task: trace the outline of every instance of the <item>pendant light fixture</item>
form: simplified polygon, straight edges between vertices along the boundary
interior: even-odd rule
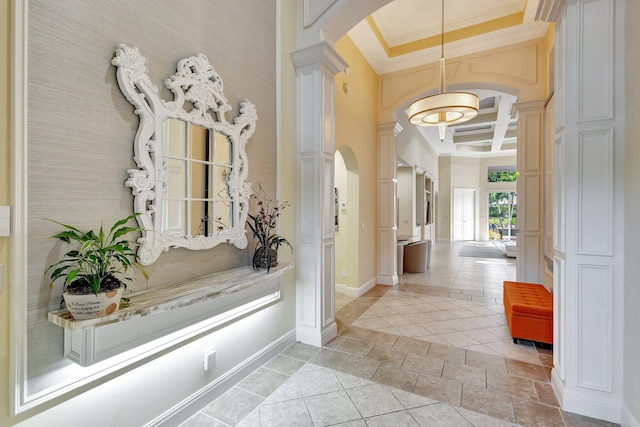
[[[440,80],[439,93],[419,99],[412,103],[409,108],[409,122],[414,125],[419,126],[438,126],[439,131],[440,141],[444,141],[447,125],[458,124],[469,120],[473,118],[477,115],[479,108],[479,99],[475,94],[464,92],[446,92],[446,86],[445,79],[446,75],[445,68],[444,45],[444,0],[442,0],[442,22],[441,45],[440,72]]]

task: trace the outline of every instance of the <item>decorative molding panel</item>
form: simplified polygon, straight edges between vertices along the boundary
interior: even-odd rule
[[[337,3],[338,0],[304,0],[303,6],[304,26],[305,29],[311,26],[330,9],[333,4]]]
[[[518,144],[519,151],[522,149],[524,153],[524,172],[533,171],[540,171],[542,167],[542,160],[541,158],[544,132],[543,123],[543,109],[536,111],[526,111],[524,119],[524,127],[525,131],[523,144]]]
[[[299,159],[299,206],[308,206],[312,211],[304,215],[299,214],[299,219],[301,228],[298,230],[299,240],[303,242],[313,241],[317,228],[317,215],[314,213],[318,210],[314,203],[314,195],[320,183],[316,179],[316,166],[315,157],[308,157]]]
[[[315,286],[317,273],[316,251],[316,247],[315,243],[305,243],[299,242],[297,250],[299,254],[300,263],[297,269],[298,279],[298,283],[296,287],[296,292],[301,295],[301,298],[297,298],[298,304],[296,314],[299,322],[297,323],[309,328],[316,328],[317,310],[315,299],[316,288]]]
[[[553,168],[553,173],[554,185],[553,189],[554,205],[553,233],[554,245],[554,249],[564,253],[565,249],[566,220],[565,215],[566,206],[565,171],[565,155],[564,136],[560,136],[554,141]]]
[[[323,322],[323,327],[330,325],[335,319],[335,287],[331,279],[335,271],[335,246],[333,242],[324,244],[322,253],[324,257],[324,267],[322,281],[325,285],[323,288],[322,304]]]
[[[577,187],[577,253],[583,255],[598,255],[613,256],[613,250],[613,157],[613,129],[579,132],[578,137],[578,151],[579,167]]]
[[[541,208],[541,174],[528,172],[520,175],[519,178],[524,181],[523,187],[524,191],[522,195],[519,195],[518,199],[524,199],[523,205],[527,211],[521,229],[526,232],[535,233],[539,233],[541,229],[540,206]]]
[[[404,101],[408,98],[438,87],[437,76],[438,78],[438,68],[434,66],[429,68],[408,72],[404,72],[400,74],[395,74],[381,78],[381,105],[384,110],[391,108],[399,103]]]
[[[614,60],[612,47],[614,43],[613,26],[614,0],[606,1],[584,1],[579,4],[579,14],[580,26],[578,58],[578,122],[608,119],[613,118],[614,75],[613,68]]]
[[[565,100],[566,92],[566,64],[567,60],[566,55],[566,25],[563,20],[555,24],[555,37],[556,41],[554,45],[554,65],[555,69],[554,86],[554,101],[555,105],[554,112],[554,130],[557,135],[566,125],[566,104]]]
[[[612,393],[612,380],[613,376],[612,361],[613,341],[612,337],[613,317],[612,293],[613,289],[613,270],[611,266],[578,264],[577,311],[579,328],[577,338],[577,386]]]
[[[554,270],[553,268],[554,280],[553,296],[554,302],[554,343],[556,343],[553,354],[554,368],[560,379],[565,380],[565,362],[566,336],[566,285],[565,260],[558,257],[554,257]]]
[[[475,74],[484,74],[498,76],[503,79],[512,80],[529,84],[537,83],[537,46],[533,45],[524,47],[487,55],[480,56],[470,59],[468,63],[468,69],[471,76]],[[497,69],[502,70],[510,70],[509,74],[505,72],[501,73],[493,72]]]
[[[323,158],[323,179],[326,185],[322,185],[323,198],[322,199],[322,208],[324,212],[323,219],[322,239],[330,239],[333,241],[335,234],[335,205],[333,196],[334,192],[334,185],[332,184],[334,181],[334,159],[332,155],[331,158]]]
[[[518,236],[518,252],[518,258],[521,258],[525,261],[518,265],[523,267],[518,269],[518,281],[530,282],[535,283],[540,283],[542,278],[540,273],[542,264],[541,255],[541,237],[539,233],[535,234],[529,234],[523,233]]]

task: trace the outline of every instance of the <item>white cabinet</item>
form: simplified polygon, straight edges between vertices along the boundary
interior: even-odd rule
[[[434,236],[434,225],[433,220],[435,217],[434,195],[435,184],[433,178],[428,174],[418,168],[409,166],[410,167],[399,167],[397,175],[398,183],[398,236],[413,236],[413,240],[431,240]]]

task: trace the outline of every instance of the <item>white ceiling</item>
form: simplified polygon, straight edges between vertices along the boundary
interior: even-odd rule
[[[394,0],[355,26],[348,34],[377,73],[383,74],[435,62],[440,58],[441,48],[442,17],[441,0]],[[534,20],[540,0],[446,0],[444,22],[444,54],[447,59],[543,37],[549,24]],[[515,154],[515,121],[511,116],[511,105],[518,100],[512,95],[485,90],[465,89],[479,96],[482,105],[478,117],[466,123],[450,128],[444,142],[440,142],[436,128],[428,127],[419,128],[436,153],[484,156],[504,154]],[[410,126],[407,121],[403,126]]]

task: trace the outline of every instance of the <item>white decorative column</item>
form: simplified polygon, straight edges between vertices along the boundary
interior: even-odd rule
[[[551,382],[564,410],[619,423],[622,411],[623,361],[624,205],[624,3],[614,0],[576,0],[570,2],[556,28],[556,48],[554,187],[556,213],[554,225],[554,365]]]
[[[298,178],[297,222],[298,238],[296,250],[296,269],[297,273],[296,300],[296,340],[320,347],[338,335],[335,319],[334,212],[333,196],[334,188],[334,112],[333,108],[334,75],[346,69],[347,65],[329,44],[322,42],[315,45],[293,52],[291,56],[297,71],[297,114]]]
[[[397,122],[378,124],[378,269],[377,280],[378,284],[393,285],[398,284],[397,247],[397,211],[396,207],[397,203],[396,193],[397,189],[397,181],[396,172],[397,168],[396,143],[396,135],[402,131],[402,127]]]
[[[532,101],[514,104],[518,114],[517,165],[519,174],[517,182],[517,225],[518,229],[517,242],[517,281],[543,284],[543,264],[544,260],[543,245],[543,217],[544,171],[543,156],[545,129],[545,101]]]

